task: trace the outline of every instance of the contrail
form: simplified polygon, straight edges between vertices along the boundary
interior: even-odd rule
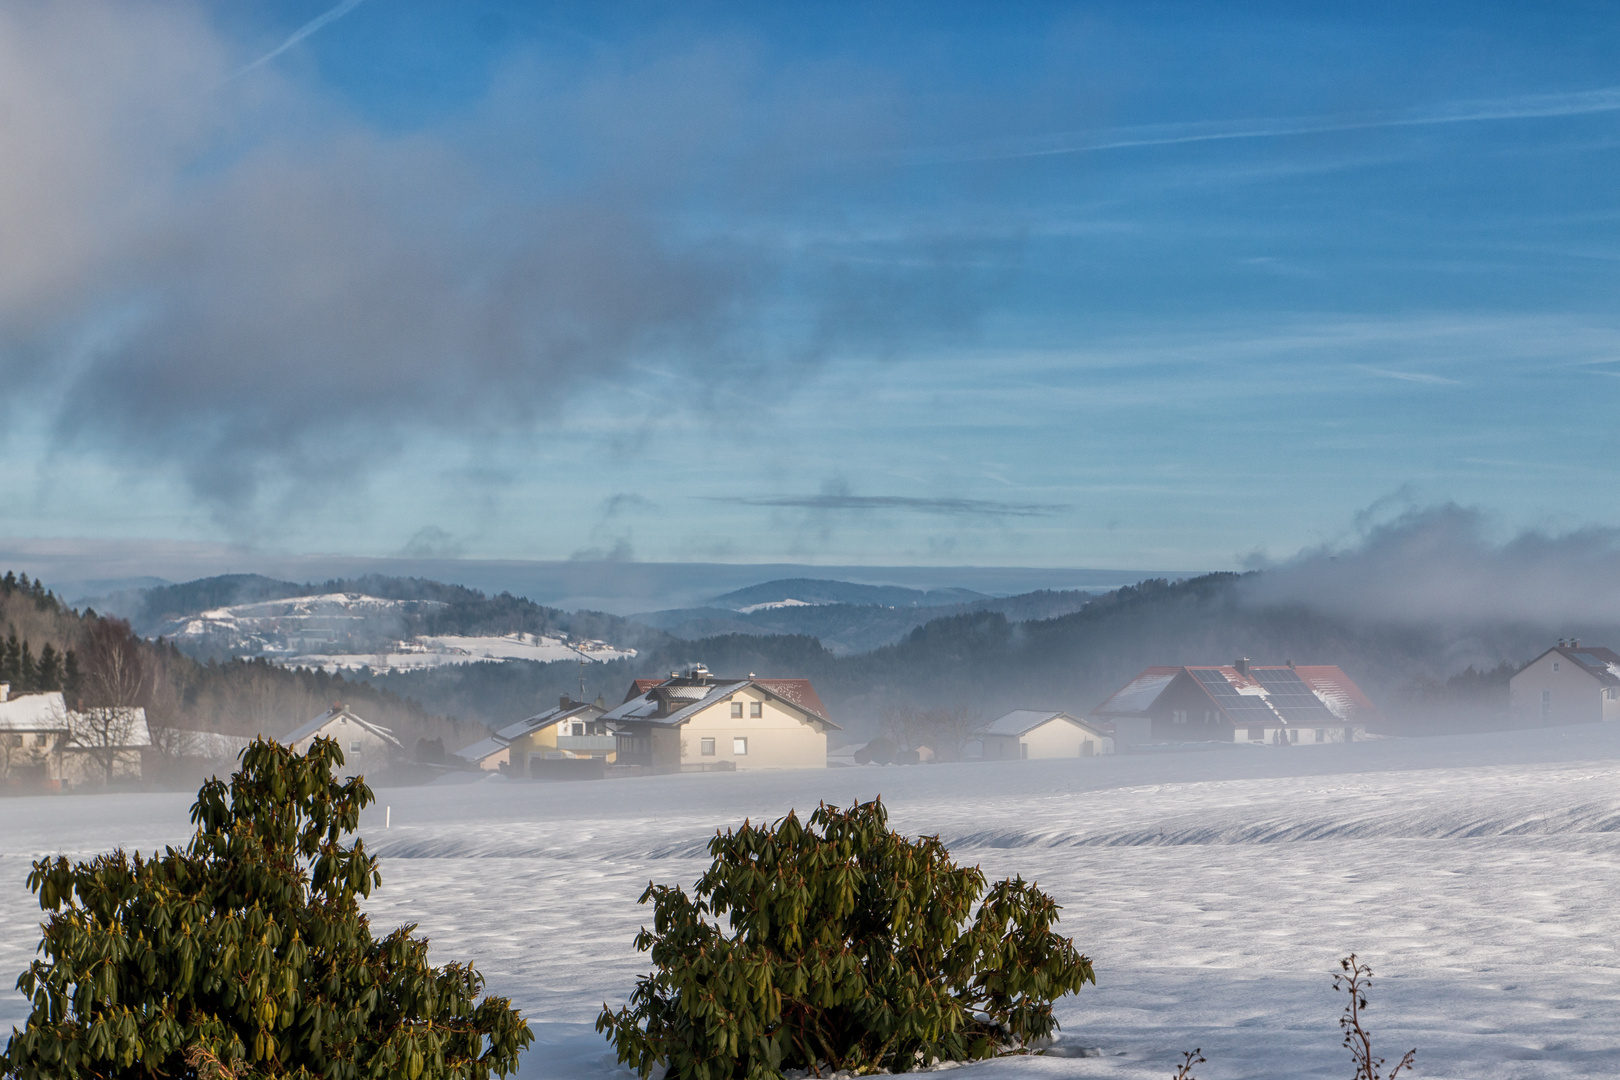
[[[1202,123],[1154,125],[1105,130],[1094,135],[1047,136],[1044,145],[1008,145],[917,153],[912,159],[921,164],[1005,160],[1217,141],[1270,138],[1345,131],[1586,115],[1620,111],[1620,87],[1580,92],[1524,96],[1517,98],[1461,102],[1410,111],[1375,113],[1359,117],[1333,116],[1309,116]]]
[[[343,0],[343,1],[300,27],[276,48],[248,64],[232,74],[231,79],[237,78],[267,63],[327,25],[343,17],[359,6],[365,0]]]

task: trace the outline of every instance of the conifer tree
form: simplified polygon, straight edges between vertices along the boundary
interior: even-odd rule
[[[362,779],[332,780],[344,758],[336,742],[322,738],[304,755],[264,739],[249,745],[231,782],[207,781],[190,813],[197,831],[188,845],[146,858],[119,851],[76,865],[63,858],[38,860],[28,880],[47,916],[38,958],[17,982],[34,1006],[25,1028],[14,1033],[0,1061],[0,1076],[29,1080],[143,1080],[156,1077],[327,1078],[334,1080],[479,1080],[515,1071],[520,1050],[533,1039],[527,1024],[505,998],[482,996],[483,980],[470,965],[428,966],[426,940],[412,936],[412,925],[376,939],[358,901],[380,882],[375,860],[359,841],[345,843],[373,795]]]

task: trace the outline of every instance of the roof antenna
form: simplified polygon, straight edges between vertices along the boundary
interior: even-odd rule
[[[579,699],[581,702],[585,701],[585,659],[583,653],[578,653],[579,673]]]

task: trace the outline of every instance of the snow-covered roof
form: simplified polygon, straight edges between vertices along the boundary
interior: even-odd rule
[[[1095,725],[1060,711],[1015,710],[976,730],[978,735],[993,735],[1014,737],[1021,736],[1054,720],[1061,720],[1103,734],[1107,734]]]
[[[1141,714],[1149,710],[1162,692],[1183,669],[1179,667],[1150,667],[1092,711],[1101,714]]]
[[[566,709],[560,705],[500,729],[493,736],[504,744],[544,727],[568,720],[586,713],[601,713],[603,709],[591,703],[571,703]]]
[[[678,679],[662,680],[652,684],[640,694],[628,697],[625,702],[604,714],[604,721],[641,721],[673,726],[683,723],[697,713],[749,686],[753,686],[797,708],[831,729],[842,730],[826,714],[825,707],[807,680],[801,679],[755,679],[719,680],[701,683],[687,683]],[[638,679],[632,686],[632,692],[652,681]],[[666,712],[666,707],[682,703]]]
[[[64,730],[69,726],[63,693],[57,691],[14,696],[0,703],[0,730],[11,731],[29,731]]]
[[[73,712],[68,713],[71,730],[67,748],[97,748],[109,746],[128,747],[143,747],[152,745],[144,708],[130,707],[103,711]]]
[[[1333,665],[1275,666],[1252,666],[1245,661],[1243,666],[1161,666],[1147,669],[1092,711],[1097,716],[1149,715],[1173,683],[1183,688],[1176,691],[1176,700],[1189,693],[1199,696],[1220,715],[1237,726],[1309,727],[1346,723],[1368,724],[1378,721],[1379,711],[1342,670]]]
[[[481,762],[493,755],[507,749],[509,745],[509,741],[503,741],[494,735],[476,742],[455,752],[455,756],[469,763],[476,764]]]
[[[397,747],[402,746],[389,729],[363,719],[340,703],[334,705],[331,709],[284,736],[281,741],[287,745],[292,746],[321,734],[325,728],[341,719],[357,724]]]

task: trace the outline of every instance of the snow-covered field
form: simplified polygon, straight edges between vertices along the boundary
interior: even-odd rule
[[[1350,1077],[1329,971],[1353,949],[1377,971],[1369,1021],[1388,1058],[1416,1045],[1420,1077],[1612,1077],[1620,1066],[1620,725],[1468,737],[985,765],[676,776],[566,785],[500,782],[382,791],[364,831],[383,859],[384,885],[370,906],[380,927],[416,921],[441,959],[470,958],[533,1019],[539,1038],[523,1066],[524,1077],[622,1077],[590,1025],[602,1002],[619,1003],[646,962],[630,945],[643,913],[633,902],[648,880],[691,883],[703,866],[703,841],[717,827],[882,793],[900,830],[942,834],[960,859],[980,863],[989,874],[1033,877],[1066,907],[1063,926],[1096,962],[1100,985],[1060,1004],[1064,1045],[1100,1048],[1100,1057],[1006,1059],[968,1067],[968,1077],[1168,1077],[1181,1049],[1203,1048],[1202,1079]],[[0,972],[18,972],[34,953],[38,914],[23,886],[29,858],[48,852],[90,853],[120,844],[144,848],[184,838],[188,795],[35,798],[0,802]],[[26,1014],[22,997],[0,988],[0,1030]]]

